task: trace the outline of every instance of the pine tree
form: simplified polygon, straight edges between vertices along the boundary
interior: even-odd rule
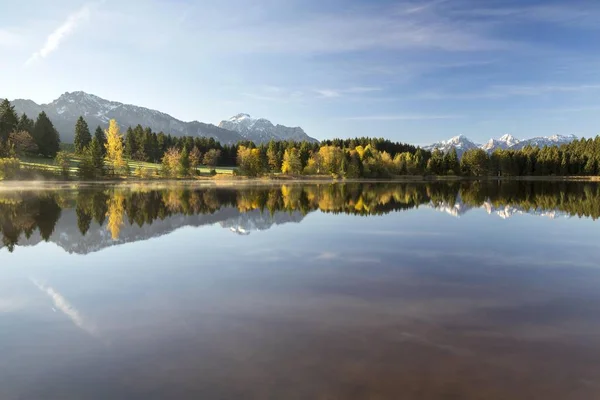
[[[136,152],[136,140],[134,136],[134,132],[132,128],[128,127],[125,137],[125,143],[124,152],[125,156],[131,159],[133,158],[133,156]]]
[[[5,142],[10,134],[17,128],[18,121],[18,117],[13,107],[7,98],[0,103],[0,141]]]
[[[122,136],[116,120],[111,119],[109,123],[109,127],[106,133],[107,142],[106,145],[106,158],[110,165],[113,175],[123,171],[126,166],[126,162],[123,158],[123,149]]]
[[[98,126],[95,131],[94,136],[97,140],[100,145],[101,151],[103,155],[103,158],[106,154],[106,142],[107,142],[105,134],[103,130],[100,126]]]
[[[96,177],[104,176],[105,172],[104,163],[104,155],[102,150],[102,146],[100,142],[97,137],[94,137],[89,147],[89,150],[91,154],[92,161],[92,165],[94,169]]]
[[[183,149],[180,154],[179,164],[179,176],[184,177],[189,175],[190,167],[190,162],[189,153],[186,146],[184,146]]]
[[[74,145],[76,153],[81,153],[90,143],[92,139],[87,122],[80,116],[77,121],[75,126],[75,130]]]
[[[60,149],[60,139],[59,134],[43,110],[39,115],[34,125],[33,136],[36,142],[40,154],[46,157],[55,157]]]
[[[274,140],[271,140],[268,145],[268,148],[266,154],[268,162],[269,169],[272,171],[277,171],[280,169],[280,165],[279,161],[277,148],[276,144]]]
[[[444,163],[447,167],[447,169],[446,173],[449,173],[455,175],[460,175],[460,163],[458,158],[457,153],[455,148],[452,148],[449,152],[445,154],[445,159]]]
[[[20,118],[17,125],[16,130],[20,132],[24,131],[27,132],[32,135],[33,133],[34,126],[35,122],[31,119],[24,113],[23,113]]]

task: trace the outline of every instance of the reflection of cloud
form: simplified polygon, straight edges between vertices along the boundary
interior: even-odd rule
[[[328,252],[326,251],[318,254],[315,258],[315,260],[320,260],[324,261],[333,260],[337,260],[341,261],[345,263],[381,263],[381,259],[377,258],[373,258],[365,257],[358,255],[348,254],[342,257],[339,253]]]
[[[92,336],[97,336],[96,327],[91,324],[87,321],[85,319],[76,308],[72,305],[58,292],[53,288],[49,286],[46,286],[31,278],[31,282],[41,291],[46,294],[52,299],[55,308],[64,314],[78,327]]]
[[[0,298],[0,313],[6,313],[13,312],[22,308],[24,302],[21,299],[12,297],[13,298],[10,297],[6,298]]]
[[[315,258],[318,260],[331,260],[335,259],[340,258],[339,254],[331,252],[322,252]]]

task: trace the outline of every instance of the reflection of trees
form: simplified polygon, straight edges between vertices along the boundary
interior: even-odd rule
[[[159,189],[138,188],[84,189],[76,191],[12,192],[0,193],[0,227],[3,245],[12,251],[22,236],[28,238],[37,230],[46,242],[50,237],[61,214],[61,209],[75,208],[79,232],[85,236],[93,221],[106,226],[113,239],[117,239],[125,220],[131,225],[135,224],[141,227],[174,215],[193,215],[214,213],[223,207],[235,207],[241,212],[256,210],[272,214],[282,211],[308,213],[315,210],[330,213],[342,213],[360,215],[378,215],[414,208],[424,204],[453,206],[458,199],[468,206],[477,207],[487,202],[496,207],[514,206],[526,211],[558,210],[570,215],[595,218],[600,217],[600,185],[593,183],[561,182],[480,181],[472,182],[388,183],[329,183],[308,185],[254,186],[235,189],[229,188],[192,189],[183,187]]]
[[[123,225],[124,215],[124,197],[123,193],[119,192],[114,192],[110,197],[108,203],[108,207],[107,218],[108,216],[107,230],[110,231],[113,240],[117,240],[119,237],[121,226]]]

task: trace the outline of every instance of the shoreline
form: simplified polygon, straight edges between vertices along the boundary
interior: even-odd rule
[[[16,180],[0,181],[0,191],[23,189],[58,189],[100,186],[127,186],[131,185],[158,186],[176,185],[206,187],[215,186],[222,186],[278,184],[297,184],[302,183],[306,184],[325,183],[415,183],[477,181],[520,181],[573,182],[600,182],[600,176],[535,176],[501,177],[486,176],[482,177],[438,176],[408,176],[370,179],[366,178],[352,179],[338,179],[325,176],[315,176],[263,177],[254,178],[242,177],[233,177],[229,176],[224,178],[205,177],[198,179],[137,179],[85,180]]]

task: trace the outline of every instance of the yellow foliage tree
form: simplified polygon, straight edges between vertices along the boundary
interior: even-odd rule
[[[302,165],[299,153],[295,147],[290,149],[286,149],[284,154],[281,171],[285,174],[299,174],[302,169]]]
[[[126,165],[126,163],[123,157],[123,147],[122,136],[116,120],[111,119],[109,123],[109,128],[105,132],[107,141],[105,145],[106,149],[106,158],[112,169],[113,174],[123,170]]]
[[[108,218],[107,229],[111,234],[112,240],[118,240],[120,234],[121,226],[123,225],[124,207],[124,197],[122,193],[115,193],[108,201],[108,210],[107,214]]]

